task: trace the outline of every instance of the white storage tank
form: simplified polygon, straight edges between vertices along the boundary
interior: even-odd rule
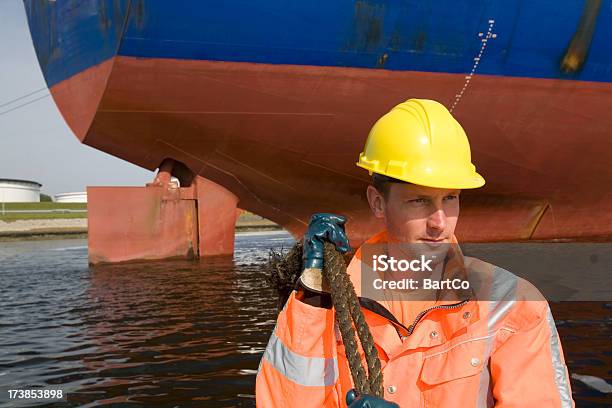
[[[11,202],[40,202],[40,189],[42,184],[33,181],[16,179],[12,179],[0,178],[0,202],[10,203]]]
[[[87,192],[71,192],[69,193],[63,193],[54,195],[54,201],[60,203],[87,203]]]

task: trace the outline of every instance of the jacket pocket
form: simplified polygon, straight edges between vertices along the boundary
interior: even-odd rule
[[[488,387],[488,345],[492,336],[458,339],[453,342],[428,351],[424,354],[422,370],[420,376],[420,383],[426,407],[463,406],[468,407],[475,406],[481,392],[480,387],[484,384]],[[482,375],[486,376],[485,381],[481,384]]]

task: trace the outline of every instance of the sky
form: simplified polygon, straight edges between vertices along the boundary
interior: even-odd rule
[[[142,186],[153,179],[154,173],[80,143],[64,121],[48,91],[33,48],[22,0],[0,0],[0,178],[26,179],[42,183],[41,193],[50,194],[85,191],[86,186],[110,186],[127,185]]]

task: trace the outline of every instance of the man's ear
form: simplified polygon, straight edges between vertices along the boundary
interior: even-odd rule
[[[368,202],[373,213],[376,218],[384,218],[385,214],[385,202],[384,198],[380,192],[373,186],[369,185],[366,192]]]

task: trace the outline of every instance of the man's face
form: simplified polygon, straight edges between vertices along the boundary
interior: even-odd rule
[[[369,186],[367,192],[368,200],[375,216],[384,220],[390,241],[401,243],[421,243],[433,250],[445,243],[450,243],[457,223],[459,212],[459,198],[460,190],[456,190],[428,187],[402,183],[390,183],[389,195],[386,199],[373,186]]]

